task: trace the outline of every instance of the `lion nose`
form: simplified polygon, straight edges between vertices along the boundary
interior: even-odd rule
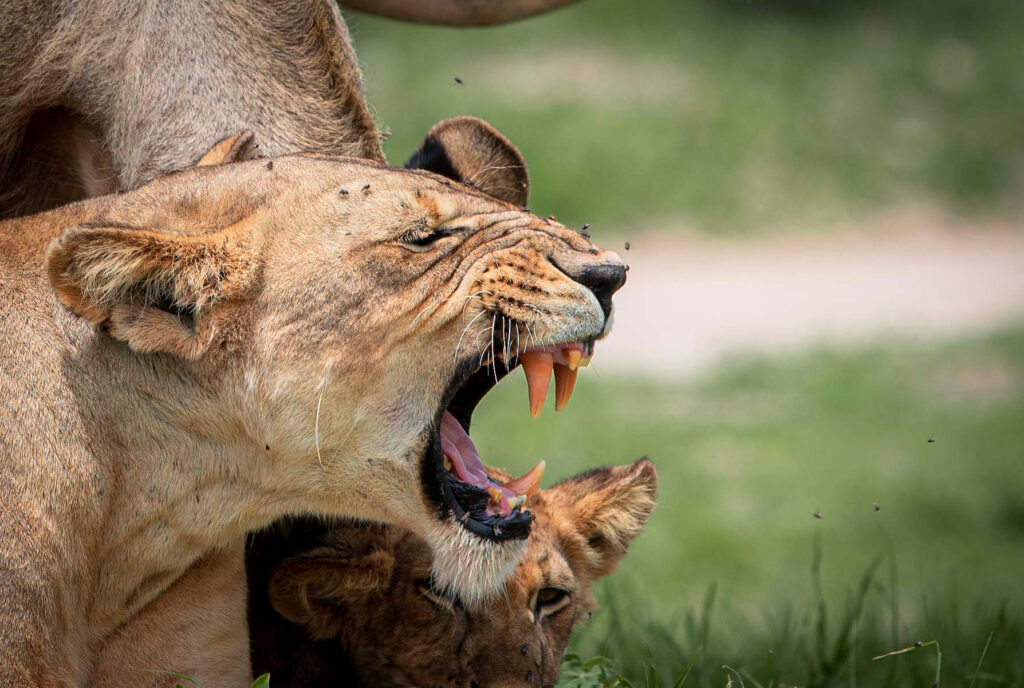
[[[607,264],[591,265],[584,268],[577,278],[578,282],[591,290],[597,298],[606,318],[611,313],[611,303],[612,295],[623,286],[626,280],[626,269],[622,263],[605,263]]]

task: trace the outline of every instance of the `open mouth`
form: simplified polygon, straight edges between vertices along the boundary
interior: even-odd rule
[[[450,400],[442,410],[437,421],[431,460],[425,463],[425,485],[443,510],[450,511],[465,528],[476,535],[494,540],[522,539],[528,537],[533,516],[527,509],[529,499],[539,488],[546,463],[540,461],[523,476],[504,483],[496,482],[487,473],[469,434],[471,415],[479,402],[502,378],[521,366],[527,378],[530,415],[537,418],[545,403],[553,376],[555,383],[555,410],[560,411],[566,406],[572,394],[579,368],[587,366],[593,356],[594,344],[590,341],[528,348],[517,355],[498,355],[456,377],[446,398]],[[467,367],[472,368],[478,361],[471,361]]]

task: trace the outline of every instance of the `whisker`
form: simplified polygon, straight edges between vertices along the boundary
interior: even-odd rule
[[[329,376],[325,375],[320,385],[321,388],[317,404],[315,419],[315,426],[314,430],[315,438],[315,445],[317,454],[318,462],[322,470],[324,470],[324,465],[322,461],[319,437],[319,420],[323,397],[325,392]]]
[[[454,356],[453,363],[457,363],[458,359],[459,350],[461,346],[463,339],[470,328],[477,319],[486,314],[486,311],[482,310],[467,324],[463,331],[457,344]]]
[[[480,300],[483,304],[483,299],[479,297],[482,295],[488,295],[493,296],[493,293],[487,290],[481,290],[476,292],[465,297],[465,301],[462,308],[462,314],[464,317],[465,310],[468,305],[474,300]]]
[[[496,311],[492,319],[491,334],[490,348],[491,352],[491,360],[492,368],[495,380],[497,383],[497,377],[494,347],[494,326],[496,323],[497,315],[498,315]]]

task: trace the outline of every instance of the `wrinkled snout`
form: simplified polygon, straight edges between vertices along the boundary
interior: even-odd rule
[[[612,309],[612,295],[626,283],[626,266],[616,252],[604,251],[590,257],[594,260],[554,259],[556,266],[565,274],[576,282],[588,288],[597,298],[606,319],[610,317]]]

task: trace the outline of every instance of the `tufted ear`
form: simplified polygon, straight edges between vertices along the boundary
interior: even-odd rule
[[[424,169],[472,186],[500,199],[518,206],[526,206],[528,201],[529,179],[525,160],[519,150],[502,134],[487,122],[478,118],[465,116],[443,120],[432,128],[418,150],[411,155],[405,166],[411,169]]]
[[[657,487],[657,473],[654,464],[645,457],[627,466],[604,467],[591,470],[570,478],[544,491],[546,504],[569,513],[562,518],[586,540],[588,567],[593,577],[597,578],[613,572],[635,538],[643,529],[656,503]]]
[[[341,631],[342,613],[338,606],[340,602],[356,600],[364,596],[383,593],[389,585],[395,562],[393,553],[387,549],[377,548],[357,553],[345,548],[322,546],[283,560],[271,574],[268,583],[268,596],[273,607],[285,619],[305,627],[314,639],[335,638]]]
[[[215,334],[215,328],[206,315],[214,304],[243,296],[254,280],[258,268],[257,255],[250,232],[233,227],[223,231],[200,236],[184,236],[134,228],[84,225],[68,229],[50,245],[46,256],[49,281],[64,304],[81,317],[107,328],[111,335],[123,340],[140,353],[163,351],[194,360],[204,352]]]
[[[196,163],[197,167],[216,165],[248,160],[256,157],[256,148],[258,148],[253,132],[249,130],[245,130],[220,140]]]

